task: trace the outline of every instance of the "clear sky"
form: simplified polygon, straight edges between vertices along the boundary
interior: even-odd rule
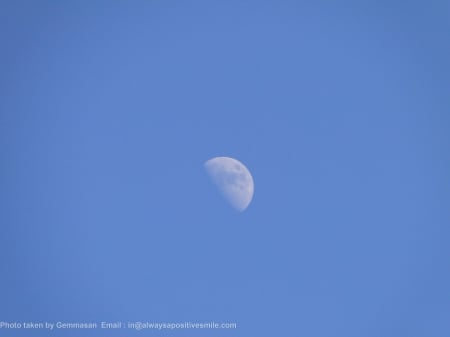
[[[0,1],[0,321],[145,321],[238,322],[238,330],[132,331],[63,331],[60,336],[189,336],[446,337],[450,335],[450,42],[450,4],[446,1],[247,1]],[[254,199],[246,211],[238,213],[224,201],[204,171],[203,163],[214,156],[230,156],[242,161],[252,173],[255,183]],[[48,331],[0,331],[12,336],[49,336]]]

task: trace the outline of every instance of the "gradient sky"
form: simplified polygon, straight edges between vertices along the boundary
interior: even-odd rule
[[[147,321],[238,322],[238,330],[136,331],[61,331],[53,335],[68,336],[189,336],[446,337],[450,335],[450,42],[450,6],[448,1],[120,1],[7,1],[0,2],[0,321]],[[253,174],[256,189],[253,201],[244,213],[235,212],[221,197],[203,169],[203,162],[215,156],[231,156],[243,162]],[[2,331],[9,336],[49,336],[48,331]]]

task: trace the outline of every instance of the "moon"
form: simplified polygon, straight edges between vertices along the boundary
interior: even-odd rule
[[[225,199],[230,203],[232,207],[241,212],[245,210],[252,200],[254,192],[254,184],[252,176],[246,166],[236,159],[228,157],[216,157],[205,162],[204,166],[207,172]]]

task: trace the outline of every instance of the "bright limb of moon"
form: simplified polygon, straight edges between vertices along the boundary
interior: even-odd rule
[[[215,157],[205,162],[204,166],[207,172],[221,193],[232,206],[239,211],[244,211],[248,206],[253,198],[254,188],[254,184],[252,176],[246,166],[236,159],[228,157]]]

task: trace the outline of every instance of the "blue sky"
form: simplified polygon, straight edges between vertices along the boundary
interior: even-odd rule
[[[437,337],[450,336],[450,229],[450,61],[450,5],[445,1],[328,2],[324,1],[91,1],[3,1],[0,5],[0,225],[1,300],[0,321],[202,321],[238,322],[238,330],[173,331],[160,334],[187,336],[274,336]],[[235,212],[219,195],[204,171],[202,163],[214,156],[231,156],[243,162],[252,173],[256,185],[253,201],[244,213]],[[119,336],[124,331],[67,331],[62,336]],[[47,336],[48,332],[7,331],[12,335]],[[159,335],[151,331],[140,331],[142,335]]]

